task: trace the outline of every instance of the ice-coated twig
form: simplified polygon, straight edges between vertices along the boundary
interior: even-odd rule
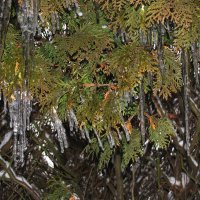
[[[38,200],[42,199],[41,197],[41,193],[39,189],[29,183],[24,177],[20,176],[18,176],[8,162],[5,160],[0,156],[0,165],[3,167],[4,171],[8,174],[8,178],[9,178],[13,181],[21,186],[31,195],[34,200]]]
[[[95,128],[93,128],[94,132],[95,135],[98,141],[99,146],[104,152],[104,148],[100,138]]]
[[[121,118],[122,124],[121,125],[124,131],[126,138],[127,142],[131,141],[130,140],[130,134],[125,124],[125,122],[123,117],[121,114]]]
[[[111,149],[115,146],[115,142],[111,132],[107,135],[107,136],[109,144]]]
[[[90,137],[89,132],[86,126],[84,126],[85,134],[86,138],[87,138],[89,143],[91,143],[91,141]]]

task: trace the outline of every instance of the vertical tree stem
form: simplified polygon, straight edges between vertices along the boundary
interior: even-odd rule
[[[132,176],[131,191],[131,200],[135,200],[135,195],[134,194],[136,179],[135,174],[139,166],[139,164],[137,160],[136,162],[132,164],[132,170],[131,168],[132,172]]]
[[[117,151],[115,156],[115,160],[114,164],[115,170],[116,179],[117,189],[117,200],[124,200],[123,189],[123,179],[121,171],[121,156],[119,152]]]
[[[145,99],[143,87],[143,80],[140,85],[140,118],[141,132],[142,142],[144,145],[145,141],[146,130],[145,127],[145,122],[144,111]]]
[[[184,112],[185,129],[186,144],[187,148],[187,153],[189,153],[190,134],[189,131],[189,105],[188,98],[189,82],[189,69],[188,54],[187,50],[184,50],[183,48],[182,57],[183,74],[184,90],[184,108],[185,114]]]

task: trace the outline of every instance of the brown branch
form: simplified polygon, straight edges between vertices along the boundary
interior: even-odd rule
[[[117,85],[116,87],[116,84],[105,84],[91,83],[85,83],[81,85],[84,87],[110,87],[112,89],[116,89]]]

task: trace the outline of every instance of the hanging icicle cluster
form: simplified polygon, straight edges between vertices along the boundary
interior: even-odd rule
[[[85,125],[79,127],[78,121],[76,116],[73,110],[74,109],[70,109],[68,113],[68,121],[71,135],[72,133],[73,135],[74,131],[78,132],[79,129],[80,131],[82,140],[83,139],[87,139],[89,143],[90,141],[91,143],[91,141],[90,137],[89,132],[86,126],[83,126]]]
[[[68,148],[68,144],[66,134],[65,128],[63,126],[62,122],[59,118],[57,114],[57,112],[55,108],[53,108],[53,116],[52,114],[53,122],[53,129],[57,132],[58,140],[60,144],[61,152],[64,153],[64,148]]]
[[[13,128],[14,136],[14,140],[13,151],[15,164],[16,166],[19,162],[21,165],[24,161],[24,152],[26,148],[27,141],[26,140],[26,130],[29,130],[30,121],[30,117],[32,109],[31,100],[32,99],[28,89],[28,81],[30,74],[31,68],[33,67],[32,63],[33,58],[34,36],[36,32],[37,25],[38,9],[38,4],[37,0],[27,1],[29,0],[23,0],[25,1],[20,1],[19,5],[18,16],[18,21],[20,25],[22,33],[23,47],[23,54],[25,66],[24,73],[24,82],[20,89],[15,91],[12,97],[12,102],[8,103],[10,118],[10,127]],[[6,112],[6,105],[7,103],[5,97],[4,99],[5,110]]]
[[[10,118],[10,127],[13,128],[14,138],[13,152],[15,164],[24,162],[24,152],[26,148],[27,141],[26,140],[26,131],[29,130],[30,120],[31,110],[32,112],[31,95],[26,91],[15,91],[13,97],[13,101],[9,103],[8,103]]]

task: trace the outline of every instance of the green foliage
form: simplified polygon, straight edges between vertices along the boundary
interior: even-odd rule
[[[135,161],[138,157],[142,155],[143,153],[141,146],[140,139],[140,134],[138,130],[137,129],[133,129],[133,130],[130,134],[131,139],[130,142],[127,143],[127,142],[124,136],[121,144],[120,147],[122,150],[122,167],[124,168],[128,166],[128,165],[131,161]],[[109,143],[104,137],[103,143],[104,149],[104,151],[100,151],[100,148],[99,148],[97,139],[93,139],[91,143],[87,145],[84,151],[86,154],[87,155],[94,159],[94,158],[98,158],[98,169],[101,170],[107,166],[111,160],[111,159],[115,152],[115,149],[119,147],[117,146],[110,148]]]
[[[90,143],[85,147],[84,152],[89,156],[92,158],[95,158],[99,156],[100,150],[97,139],[95,138],[94,137],[91,141],[91,143]]]
[[[172,93],[176,93],[181,88],[182,84],[182,77],[181,66],[179,57],[177,57],[173,51],[168,48],[165,48],[164,51],[164,61],[165,67],[164,76],[161,76],[159,73],[160,77],[157,81],[154,90],[154,94],[158,93],[159,91],[159,96],[161,96],[166,99],[172,95]]]
[[[48,200],[56,200],[54,199],[59,200],[57,199],[69,200],[70,197],[72,193],[71,194],[70,187],[65,184],[65,182],[60,179],[58,179],[52,178],[54,179],[49,180],[48,187],[49,185],[48,189],[49,189],[48,195],[46,195],[45,199]]]
[[[30,81],[30,85],[29,87],[32,94],[32,95],[36,97],[40,103],[41,109],[42,110],[46,112],[51,108],[57,104],[57,100],[60,96],[61,95],[62,87],[59,74],[56,71],[52,72],[50,68],[45,61],[44,57],[39,56],[41,55],[36,55],[38,56],[35,56],[35,66],[33,71],[32,72]]]
[[[6,44],[1,64],[0,81],[0,88],[4,91],[4,95],[9,99],[10,99],[13,92],[16,88],[21,88],[24,70],[24,62],[22,52],[22,46],[20,37],[19,32],[16,32],[15,28],[11,25],[10,24],[7,35]]]
[[[142,79],[145,75],[145,73],[149,73],[157,75],[159,73],[158,68],[154,65],[156,65],[155,59],[154,59],[153,55],[144,50],[144,48],[135,43],[131,43],[123,46],[115,51],[114,51],[110,59],[109,60],[110,66],[110,70],[115,77],[118,82],[118,87],[123,90],[128,90],[128,91],[137,87],[140,83]]]
[[[98,163],[98,169],[101,170],[107,167],[110,160],[111,160],[113,153],[113,149],[110,148],[108,141],[105,141],[104,146],[104,150],[105,151],[101,152]]]
[[[52,37],[51,41],[42,38],[39,45],[35,46],[34,57],[34,67],[29,78],[29,88],[32,95],[38,101],[43,112],[51,112],[52,107],[57,108],[61,120],[67,120],[68,110],[73,108],[77,118],[79,126],[87,126],[91,131],[94,127],[102,138],[112,130],[116,133],[114,139],[123,150],[123,162],[126,167],[130,161],[135,160],[137,156],[141,154],[139,130],[139,123],[135,123],[130,143],[124,142],[120,143],[117,134],[124,125],[130,122],[131,117],[140,118],[139,106],[140,102],[133,96],[139,96],[139,86],[143,80],[145,94],[151,99],[151,95],[159,95],[166,100],[181,89],[182,83],[181,65],[178,50],[182,48],[189,48],[192,43],[196,42],[199,37],[200,18],[199,2],[191,0],[168,0],[129,0],[114,0],[78,1],[78,5],[74,5],[74,1],[66,1],[40,0],[41,15],[40,26],[47,29],[51,30],[53,25],[52,19],[53,15],[57,16],[56,23],[61,27]],[[7,37],[6,44],[0,71],[0,85],[8,99],[12,100],[13,91],[21,89],[24,71],[24,64],[21,39],[15,27],[10,26]],[[173,130],[168,119],[157,119],[155,128],[149,127],[150,138],[160,147],[166,147],[168,136],[172,135]],[[92,139],[92,143],[86,148],[86,152],[92,152],[96,157],[100,156],[100,169],[105,168],[115,150],[110,149],[108,142],[104,142],[105,151],[101,153],[96,139]],[[157,39],[158,35],[157,24],[162,24],[164,29],[163,36],[165,43],[162,48],[164,49],[163,59],[165,67],[164,73],[160,73],[157,51]],[[131,94],[131,99],[129,103],[124,96],[125,92]],[[78,16],[77,11],[82,11],[83,16]],[[63,30],[62,25],[66,25],[66,30]],[[126,35],[126,40],[121,38]]]
[[[108,31],[103,29],[98,25],[92,24],[84,24],[71,36],[68,37],[58,36],[55,39],[55,43],[59,51],[69,54],[68,59],[76,60],[79,63],[85,60],[89,62],[97,62],[105,49],[110,49],[112,46],[112,41],[111,39]]]
[[[143,154],[143,150],[142,150],[140,141],[141,139],[140,133],[137,129],[133,129],[133,130],[130,136],[131,138],[129,143],[127,143],[124,139],[123,142],[122,150],[123,148],[122,161],[122,166],[125,167],[132,161],[133,162],[140,156]]]
[[[156,146],[160,148],[164,148],[168,145],[169,141],[169,137],[175,135],[175,131],[173,126],[170,120],[166,118],[160,118],[158,119],[154,119],[155,127],[151,126],[149,128],[150,140],[154,142]]]

